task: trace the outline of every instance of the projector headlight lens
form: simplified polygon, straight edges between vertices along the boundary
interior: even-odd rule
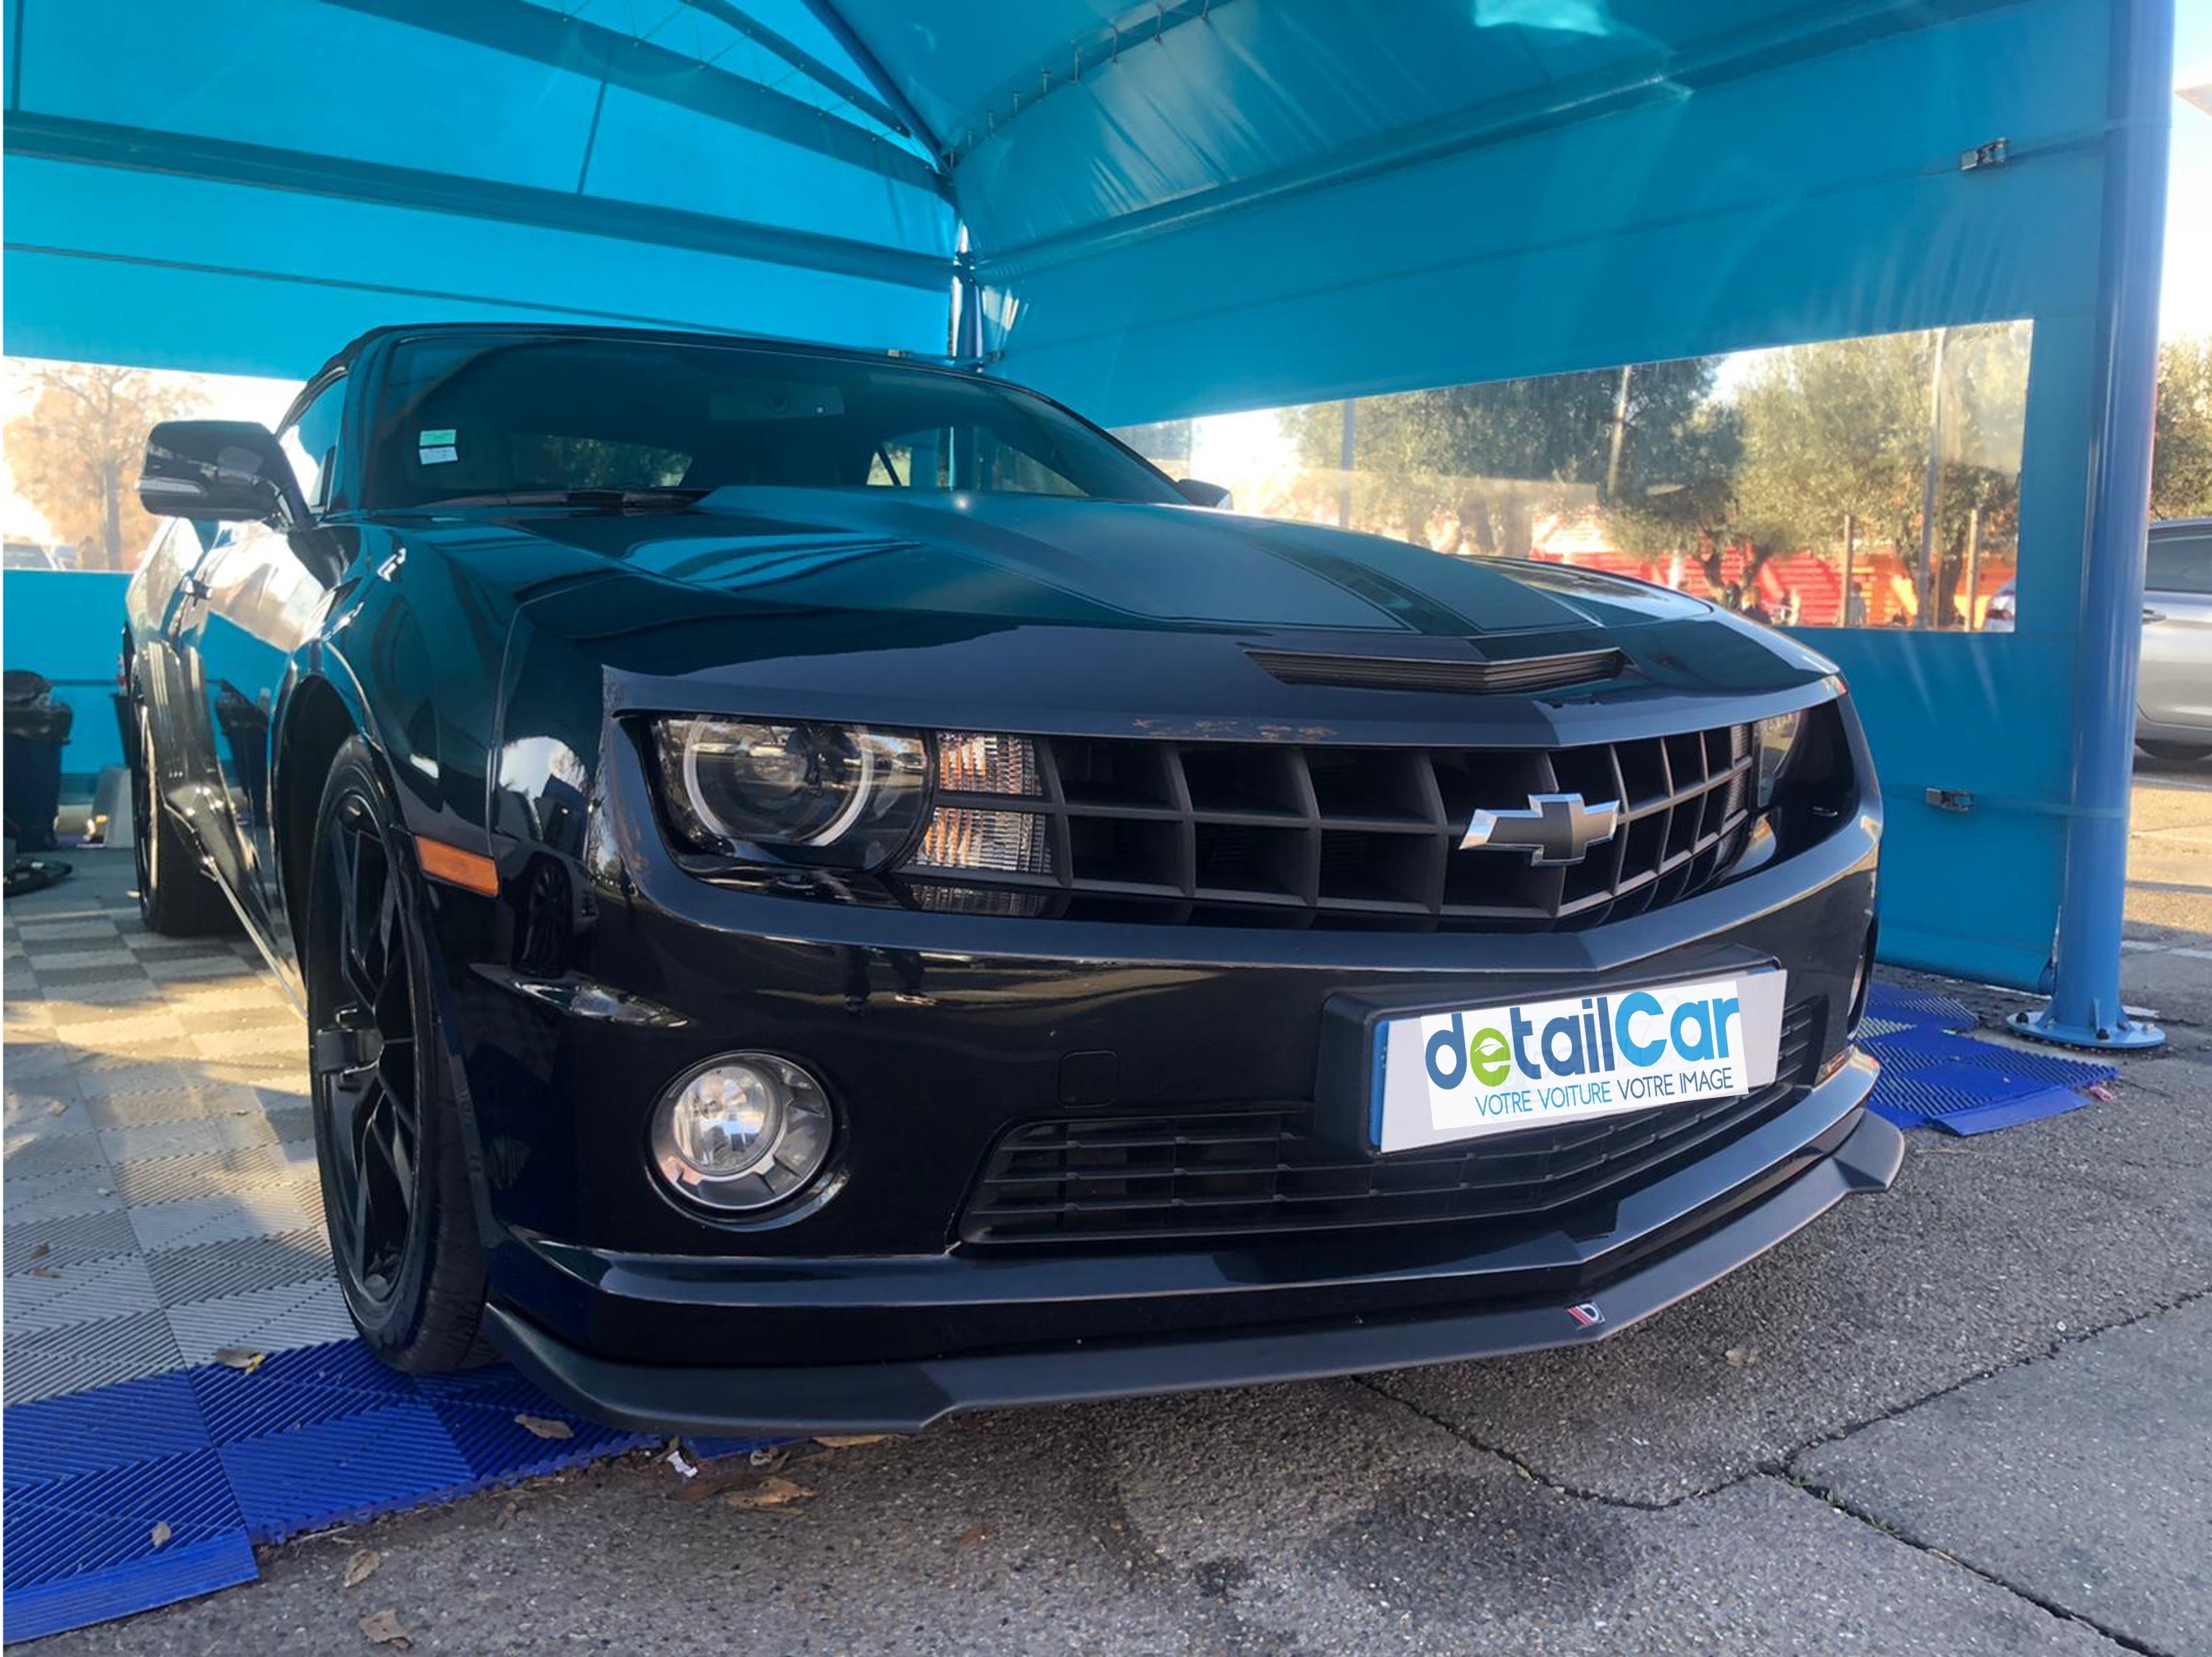
[[[802,1067],[774,1055],[748,1052],[721,1057],[684,1074],[665,1095],[653,1119],[653,1159],[662,1177],[678,1193],[710,1207],[735,1212],[766,1207],[800,1191],[821,1171],[830,1149],[834,1119],[829,1100],[817,1082]]]
[[[674,834],[694,849],[766,859],[872,871],[889,862],[911,841],[921,821],[929,790],[930,762],[927,744],[920,736],[823,723],[771,723],[698,717],[659,719],[653,727],[663,792]]]
[[[1796,747],[1804,723],[1804,714],[1800,711],[1759,719],[1754,725],[1754,745],[1757,756],[1755,805],[1760,811],[1768,808]]]

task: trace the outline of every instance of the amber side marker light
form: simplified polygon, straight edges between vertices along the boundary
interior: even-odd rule
[[[416,844],[420,865],[426,876],[486,895],[496,895],[501,887],[496,863],[490,858],[425,837],[417,836]]]

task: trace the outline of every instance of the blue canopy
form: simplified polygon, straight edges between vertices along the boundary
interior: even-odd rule
[[[945,351],[956,324],[1006,372],[1118,423],[1948,325],[2024,319],[2034,326],[2020,509],[2019,629],[2009,635],[1824,631],[1870,721],[1893,810],[1882,937],[1893,959],[2032,985],[2050,962],[2063,868],[2124,803],[2124,754],[2087,764],[2074,737],[2116,633],[2084,645],[2085,601],[2125,611],[2127,547],[2094,553],[2083,525],[2125,495],[2136,349],[2115,331],[2156,217],[2130,206],[2154,132],[2158,9],[2100,0],[18,0],[7,9],[8,349],[14,353],[298,375],[367,325],[421,318],[550,316],[643,321]],[[2103,886],[2117,955],[2118,873]],[[2131,699],[2131,670],[2100,694]]]

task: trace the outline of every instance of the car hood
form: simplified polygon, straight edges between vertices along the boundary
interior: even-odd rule
[[[1182,716],[1306,719],[1321,708],[1374,713],[1376,698],[1468,708],[1466,695],[1284,686],[1249,659],[1252,648],[1462,661],[1537,656],[1612,644],[1632,665],[1612,700],[1667,692],[1774,690],[1816,680],[1827,665],[1789,642],[1677,593],[1564,566],[1449,556],[1384,538],[1190,507],[1013,495],[747,489],[722,491],[681,511],[486,508],[392,520],[460,560],[505,570],[525,598],[532,623],[588,646],[644,701],[700,694],[667,690],[671,678],[725,684],[753,712],[779,713],[787,692],[818,717],[836,717],[854,696],[879,710],[887,688],[951,713],[947,702],[999,709],[1115,710],[1108,727],[1158,729]]]

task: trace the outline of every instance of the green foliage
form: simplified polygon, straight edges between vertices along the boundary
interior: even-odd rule
[[[1723,359],[1709,357],[1400,394],[1356,404],[1351,521],[1455,551],[1525,557],[1538,518],[1595,506],[1614,544],[1653,558],[1679,553],[1698,559],[1717,592],[1729,548],[1745,551],[1739,602],[1766,559],[1802,547],[1838,557],[1848,522],[1863,545],[1888,544],[1917,566],[1934,446],[1934,568],[1917,572],[1925,602],[1947,618],[1972,553],[2014,533],[2030,337],[2027,325],[1996,324],[1810,344],[1757,354],[1732,385],[1720,383]],[[1285,410],[1284,424],[1307,468],[1342,476],[1345,409],[1340,403]],[[1941,376],[1941,428],[1932,394]],[[2212,366],[2197,382],[2212,391]]]
[[[2166,342],[2160,355],[2149,516],[2157,519],[2212,515],[2212,337]]]
[[[1692,359],[1632,368],[1599,370],[1418,391],[1359,401],[1355,410],[1353,519],[1427,540],[1439,525],[1448,549],[1525,557],[1536,517],[1579,505],[1629,497],[1654,483],[1680,481],[1712,435],[1698,429],[1699,412],[1712,387],[1716,359]],[[1339,469],[1343,455],[1344,405],[1331,404],[1285,410],[1284,422],[1306,465],[1317,470]]]

